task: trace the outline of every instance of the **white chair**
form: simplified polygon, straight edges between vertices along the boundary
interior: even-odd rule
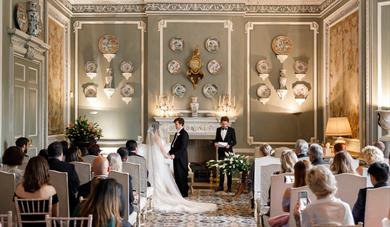
[[[362,227],[364,226],[360,223],[356,225],[334,225],[332,224],[326,225],[327,224],[323,225],[313,225],[313,227]]]
[[[137,212],[133,211],[132,214],[129,214],[129,202],[128,204],[130,194],[128,193],[133,193],[132,191],[130,192],[129,185],[129,174],[125,172],[110,171],[108,176],[114,179],[119,183],[122,185],[124,194],[125,201],[127,201],[127,206],[125,206],[124,217],[125,220],[129,220],[128,221],[131,225],[135,225],[137,222]]]
[[[369,227],[374,227],[381,226],[382,219],[386,217],[387,217],[390,207],[390,186],[386,186],[388,187],[383,187],[371,189],[367,189],[366,202],[365,213],[364,226]]]
[[[270,206],[270,217],[273,217],[285,213],[283,210],[282,205],[282,201],[284,192],[287,188],[291,188],[293,184],[291,183],[285,183],[285,176],[293,176],[293,174],[281,174],[277,175],[272,175],[271,178],[271,192],[270,199],[271,197]]]
[[[75,170],[79,178],[80,184],[81,185],[86,183],[90,181],[91,179],[91,165],[90,163],[80,162],[70,162],[75,166]]]
[[[337,189],[336,197],[349,204],[349,205],[352,209],[357,199],[358,194],[360,189],[366,187],[366,177],[363,177],[355,174],[345,173],[344,174],[340,174],[336,175],[335,176],[337,182],[337,186],[338,190]]]
[[[358,159],[354,159],[353,157],[351,164],[352,167],[355,171],[359,166],[359,164],[360,160]]]
[[[92,227],[92,222],[93,218],[91,213],[88,217],[51,217],[48,215],[45,216],[46,226],[47,227],[69,227],[73,226],[74,227],[78,226],[87,227]]]
[[[6,213],[9,211],[15,211],[15,208],[13,200],[15,190],[16,186],[15,179],[15,174],[2,171],[0,171],[0,181],[2,185],[1,184],[0,203],[0,213]]]
[[[291,187],[290,205],[290,214],[289,223],[289,227],[296,227],[296,224],[295,219],[293,215],[294,207],[295,207],[298,200],[298,193],[301,191],[307,191],[308,193],[308,197],[311,202],[315,201],[316,199],[315,195],[314,195],[308,187],[309,186],[302,186],[304,187],[292,188]]]
[[[68,180],[67,173],[65,172],[61,172],[53,170],[49,170],[50,179],[50,183],[55,187],[59,200],[59,216],[64,217],[70,217],[69,204]]]
[[[8,211],[7,214],[0,214],[0,225],[4,227],[11,227],[13,226],[12,211]]]
[[[87,155],[82,157],[83,161],[84,162],[88,163],[92,165],[92,163],[95,159],[97,156],[93,155]]]
[[[141,182],[140,180],[141,192],[142,196],[143,196],[151,200],[153,193],[153,188],[151,187],[147,187],[147,174],[146,159],[143,157],[141,157],[133,155],[128,157],[128,161],[127,162],[138,164],[140,165],[140,176]]]
[[[51,216],[52,212],[52,196],[48,199],[20,199],[16,197],[15,198],[15,206],[16,210],[17,222],[19,227],[23,227],[23,224],[36,224],[40,223],[45,224],[46,222],[44,218],[46,214],[47,215]]]

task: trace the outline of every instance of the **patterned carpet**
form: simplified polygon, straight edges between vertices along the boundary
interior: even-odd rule
[[[220,192],[216,193],[213,191],[205,189],[196,189],[193,194],[188,198],[191,200],[218,204],[218,210],[215,212],[199,214],[177,213],[171,213],[153,212],[148,214],[145,221],[142,226],[158,227],[162,226],[189,227],[201,226],[203,227],[216,226],[220,227],[225,226],[233,227],[240,226],[256,226],[255,220],[253,216],[253,211],[250,207],[249,198],[248,194],[242,195],[240,199],[233,199],[234,194],[230,193]]]

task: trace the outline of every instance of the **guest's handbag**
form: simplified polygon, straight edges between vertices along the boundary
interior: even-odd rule
[[[289,220],[289,214],[287,213],[288,214],[284,214],[272,217],[268,219],[268,222],[271,227],[281,227],[287,225]]]

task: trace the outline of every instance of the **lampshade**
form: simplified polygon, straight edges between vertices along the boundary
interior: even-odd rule
[[[347,136],[352,135],[352,133],[350,125],[347,117],[330,117],[328,120],[326,127],[325,135],[328,136]]]

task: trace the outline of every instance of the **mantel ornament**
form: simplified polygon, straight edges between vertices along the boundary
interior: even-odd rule
[[[193,88],[195,89],[198,83],[203,79],[204,75],[202,71],[201,70],[202,65],[200,56],[200,52],[198,48],[197,48],[193,50],[192,56],[187,63],[188,69],[186,74],[188,79],[192,82]]]

